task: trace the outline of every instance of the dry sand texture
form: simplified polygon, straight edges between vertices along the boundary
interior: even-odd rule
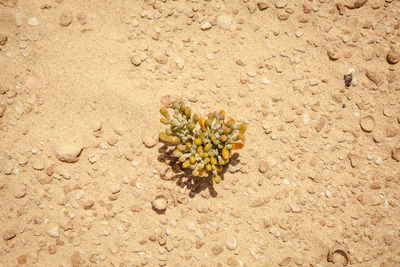
[[[284,266],[400,266],[400,62],[400,1],[396,0],[229,1],[43,0],[0,0],[0,266]],[[238,159],[234,160],[221,183],[192,194],[186,186],[173,180],[174,172],[162,159],[162,144],[155,139],[164,126],[159,123],[159,108],[179,96],[197,112],[204,113],[223,108],[229,116],[248,123],[247,142]],[[351,69],[352,80],[346,88],[344,77]],[[165,214],[157,214],[151,205],[161,209],[166,208]]]

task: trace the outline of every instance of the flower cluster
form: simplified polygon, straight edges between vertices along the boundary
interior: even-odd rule
[[[222,180],[218,174],[229,161],[232,155],[232,150],[243,148],[245,138],[244,136],[247,126],[245,123],[237,125],[234,119],[225,120],[225,110],[208,114],[207,118],[201,117],[197,114],[191,114],[191,109],[182,102],[173,102],[172,107],[173,111],[171,116],[165,106],[159,110],[163,117],[160,121],[164,124],[170,126],[163,132],[159,133],[159,139],[177,146],[173,153],[174,157],[178,158],[183,168],[191,168],[193,176],[206,177],[211,173],[214,182],[218,183]]]

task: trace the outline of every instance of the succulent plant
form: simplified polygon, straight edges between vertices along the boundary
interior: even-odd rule
[[[245,123],[237,125],[234,119],[225,120],[225,110],[220,110],[219,112],[209,113],[206,118],[201,117],[197,114],[192,114],[191,109],[182,102],[172,102],[172,114],[171,116],[166,107],[162,107],[160,110],[162,117],[160,121],[164,124],[170,126],[165,131],[159,133],[159,139],[170,144],[177,145],[172,156],[177,157],[183,168],[191,168],[193,176],[202,177],[208,177],[211,172],[214,183],[218,183],[222,180],[218,174],[229,161],[232,155],[232,151],[243,148],[245,139],[244,135],[247,127]]]

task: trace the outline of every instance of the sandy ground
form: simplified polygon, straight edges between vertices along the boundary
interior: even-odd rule
[[[134,1],[0,0],[0,266],[343,266],[400,266],[400,62],[400,0],[244,1]],[[248,123],[246,145],[229,167],[221,183],[202,187],[195,191],[165,162],[163,145],[157,141],[157,133],[163,130],[158,110],[174,99],[182,99],[195,111],[203,114],[223,108],[227,115]],[[164,215],[152,210],[152,199],[162,194],[168,201]],[[344,74],[353,76],[345,87]]]

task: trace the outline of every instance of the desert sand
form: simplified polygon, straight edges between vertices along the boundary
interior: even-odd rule
[[[248,266],[400,266],[400,50],[400,0],[354,0],[200,1],[116,0],[112,1],[22,0],[0,0],[0,266]],[[219,184],[204,182],[201,186],[191,185],[179,169],[165,161],[165,145],[158,140],[158,133],[166,128],[160,122],[159,108],[169,105],[174,100],[182,100],[200,115],[224,108],[227,116],[248,124],[245,146],[231,162]]]

